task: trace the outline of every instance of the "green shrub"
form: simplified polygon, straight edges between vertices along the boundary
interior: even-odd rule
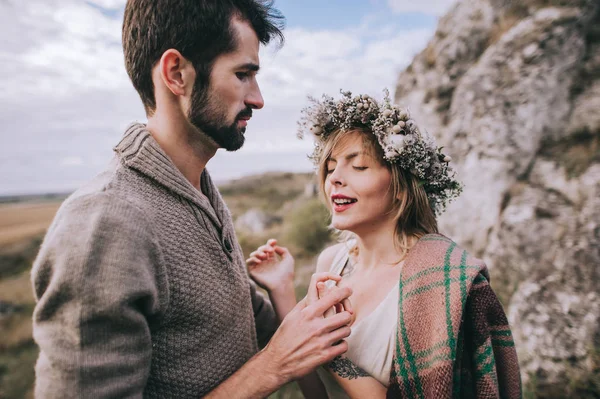
[[[40,246],[43,239],[43,235],[40,235],[14,246],[14,248],[0,248],[0,279],[18,275],[25,271],[30,269],[34,260],[37,255]]]
[[[286,245],[295,251],[294,254],[303,257],[312,256],[319,253],[330,240],[331,236],[328,226],[330,221],[330,217],[329,212],[323,204],[318,199],[314,198],[309,200],[294,208],[284,219],[284,232],[282,244]]]
[[[265,244],[268,238],[272,238],[270,236],[261,234],[253,234],[243,231],[239,231],[235,234],[237,234],[238,241],[240,245],[245,258],[248,258],[250,253],[256,250],[260,246]]]

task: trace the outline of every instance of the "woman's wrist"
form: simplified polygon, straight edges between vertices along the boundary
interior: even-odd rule
[[[290,292],[295,293],[295,287],[293,277],[288,280],[279,284],[276,286],[267,288],[268,293],[271,298],[276,297],[286,297]]]
[[[278,285],[274,290],[268,290],[269,296],[272,303],[277,316],[280,322],[284,319],[287,314],[293,309],[297,302],[295,294],[295,288],[292,280],[290,282]]]

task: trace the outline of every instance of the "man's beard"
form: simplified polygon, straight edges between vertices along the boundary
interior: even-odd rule
[[[238,128],[238,121],[243,117],[252,117],[252,110],[249,106],[238,114],[232,124],[227,125],[227,111],[226,107],[219,103],[217,96],[210,92],[210,87],[203,89],[197,84],[194,88],[190,109],[188,115],[189,122],[214,140],[220,148],[223,148],[228,151],[235,151],[239,149],[243,146],[245,139],[244,135],[246,128]]]

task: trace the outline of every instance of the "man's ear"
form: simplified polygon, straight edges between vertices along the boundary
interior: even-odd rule
[[[196,74],[193,65],[186,58],[182,56],[180,52],[174,49],[170,49],[164,52],[159,62],[159,70],[160,76],[165,86],[176,96],[190,96],[193,90]]]

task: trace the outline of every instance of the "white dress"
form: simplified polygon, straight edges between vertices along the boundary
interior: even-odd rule
[[[349,348],[345,356],[356,365],[376,379],[385,386],[389,386],[389,379],[391,370],[396,338],[399,289],[395,284],[380,304],[367,316],[351,327],[352,331],[350,336],[346,339]],[[348,396],[328,370],[321,366],[317,371],[325,385],[329,398],[348,398]],[[346,249],[337,255],[332,264],[331,272],[341,275],[348,262],[348,251]],[[331,281],[327,283],[335,283]]]

